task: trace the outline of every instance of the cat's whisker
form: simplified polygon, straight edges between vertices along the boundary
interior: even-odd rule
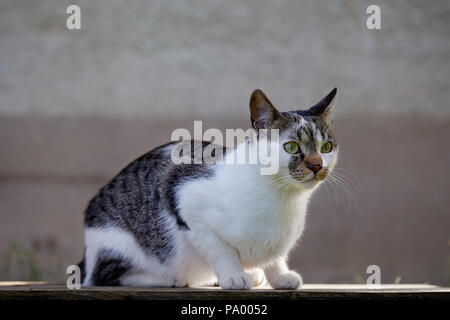
[[[340,167],[337,167],[332,170],[334,171],[338,171],[338,172],[335,173],[339,173],[341,170],[343,174],[345,174],[349,175],[349,179],[353,179],[356,184],[359,186],[357,187],[361,187],[362,185],[357,177],[350,171],[344,168]]]
[[[339,183],[343,188],[347,195],[347,198],[349,202],[348,205],[350,209],[350,203],[354,203],[353,204],[359,213],[360,212],[362,211],[354,196],[354,193],[356,193],[356,188],[354,189],[351,183],[342,176],[334,172],[333,172],[329,175],[334,179],[339,182]]]
[[[353,197],[353,194],[357,193],[358,189],[358,188],[353,186],[353,182],[346,177],[342,175],[338,174],[335,174],[338,179],[340,179],[345,187],[347,187],[349,191],[352,195]]]
[[[329,179],[324,180],[327,181],[329,181],[333,191],[334,195],[335,204],[338,204],[338,195],[336,190],[338,185],[335,179],[330,175],[329,174]]]
[[[344,185],[344,183],[335,176],[334,175],[330,175],[331,181],[333,181],[336,188],[337,190],[338,186],[342,185],[343,187],[342,189],[346,192],[347,198],[347,206],[349,210],[350,208],[350,200],[348,195],[349,191],[347,189]],[[338,201],[336,197],[336,201],[338,204]]]
[[[324,185],[326,189],[327,195],[329,197],[331,196],[330,189],[331,187],[328,182],[330,181],[327,179],[325,179],[323,185]]]

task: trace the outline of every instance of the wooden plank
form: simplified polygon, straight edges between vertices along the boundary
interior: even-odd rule
[[[364,285],[316,284],[308,284],[297,290],[274,290],[268,287],[260,287],[247,291],[223,290],[217,287],[189,288],[147,288],[141,287],[137,288],[123,287],[90,287],[77,290],[69,290],[63,285],[56,285],[41,283],[19,282],[0,282],[0,300],[38,300],[43,299],[60,300],[180,300],[297,300],[320,299],[324,300],[337,299],[347,299],[379,300],[390,299],[398,300],[419,299],[429,299],[450,300],[450,288],[419,284],[387,285],[381,285],[380,288],[372,289]]]

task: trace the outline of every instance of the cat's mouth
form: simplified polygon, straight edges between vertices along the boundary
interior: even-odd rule
[[[313,180],[316,180],[316,175],[314,173],[310,173],[302,179],[301,182],[309,182]]]
[[[323,168],[315,174],[315,179],[319,180],[317,181],[321,181],[323,180],[327,177],[328,173],[328,169],[327,168]]]
[[[313,187],[318,183],[322,181],[327,177],[328,173],[328,168],[324,167],[319,170],[320,171],[314,172],[312,170],[308,170],[305,172],[299,172],[295,174],[291,174],[291,177],[299,183],[305,186],[309,187]]]
[[[301,179],[301,182],[305,183],[310,182],[318,182],[323,181],[326,177],[328,173],[328,171],[326,168],[322,168],[321,170],[316,173],[312,172],[311,172]]]

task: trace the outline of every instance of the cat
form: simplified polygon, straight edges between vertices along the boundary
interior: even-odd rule
[[[249,289],[264,282],[276,289],[298,289],[303,283],[300,274],[290,269],[287,264],[288,253],[300,237],[304,229],[307,206],[311,194],[333,169],[337,161],[338,147],[334,136],[330,129],[331,106],[337,91],[335,87],[326,97],[309,109],[286,112],[279,112],[259,88],[253,92],[250,99],[250,116],[252,128],[257,132],[261,129],[279,129],[279,171],[273,175],[261,175],[257,165],[209,164],[174,164],[171,160],[171,153],[177,141],[156,148],[132,162],[100,190],[89,203],[85,213],[85,252],[81,264],[83,286],[153,286],[174,287],[197,286],[218,284],[224,289]],[[236,152],[250,142],[246,142],[233,149],[222,148],[223,157],[233,157]],[[201,142],[204,147],[209,143]]]

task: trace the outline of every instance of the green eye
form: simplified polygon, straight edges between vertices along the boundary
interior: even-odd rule
[[[321,147],[321,153],[327,153],[331,152],[333,147],[332,146],[331,142],[328,142],[324,143]]]
[[[293,154],[298,153],[299,149],[300,149],[298,144],[295,142],[288,142],[284,144],[284,148],[287,153]]]

